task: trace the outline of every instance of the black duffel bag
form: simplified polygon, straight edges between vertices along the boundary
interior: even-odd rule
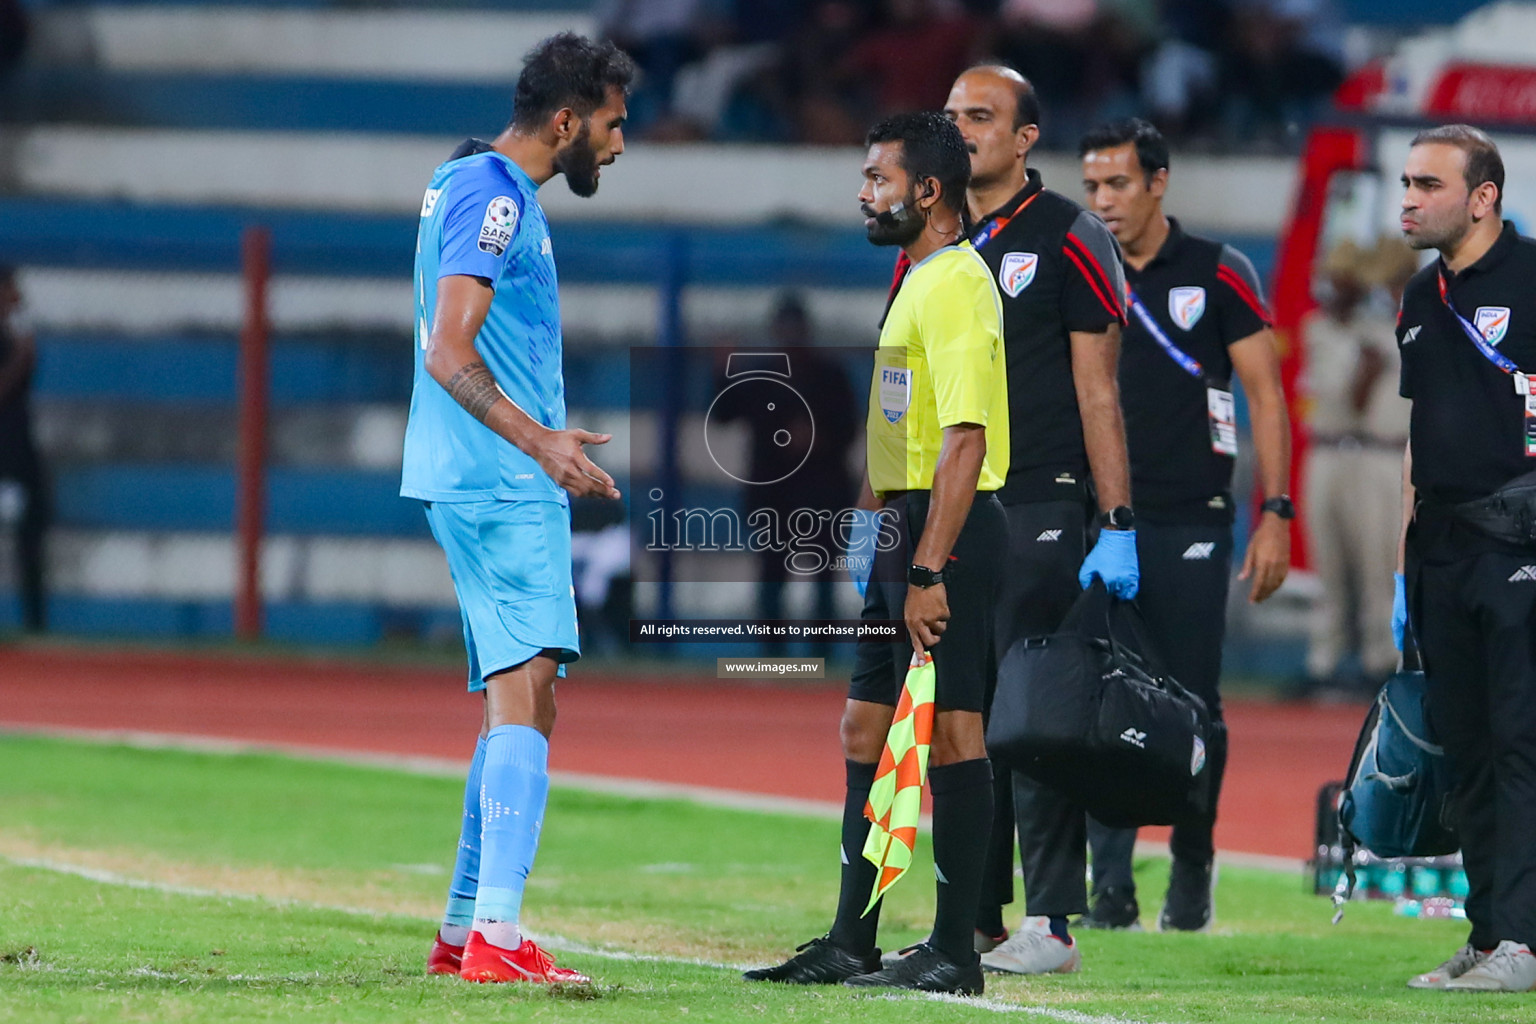
[[[986,738],[989,755],[1073,798],[1103,824],[1113,827],[1171,824],[1209,810],[1210,790],[1205,754],[1213,729],[1205,703],[1178,683],[1163,669],[1134,604],[1111,598],[1101,581],[1095,580],[1066,616],[1056,634],[1014,642],[999,664],[996,693],[988,717]]]

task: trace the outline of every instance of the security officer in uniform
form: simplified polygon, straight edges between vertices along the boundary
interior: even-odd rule
[[[1137,569],[1128,466],[1116,375],[1124,307],[1124,280],[1117,246],[1102,222],[1065,197],[1044,188],[1039,173],[1026,167],[1027,154],[1039,137],[1040,106],[1030,83],[1010,67],[980,66],[963,73],[953,86],[944,111],[958,125],[971,153],[972,174],[967,194],[967,232],[995,276],[1003,297],[1011,427],[1010,470],[999,496],[1008,515],[1008,553],[996,618],[997,650],[1004,653],[1015,640],[1052,633],[1094,575],[1122,598],[1135,596]],[[977,944],[989,969],[1028,974],[1076,971],[1081,957],[1067,930],[1067,916],[1086,912],[1086,816],[1081,807],[1046,786],[994,764],[997,789],[989,886],[978,915]],[[1029,917],[1011,938],[1002,924],[1002,905],[1012,900],[1012,826],[1016,815]],[[1101,537],[1088,557],[1090,473],[1101,514]]]
[[[1087,204],[1107,222],[1124,251],[1131,314],[1122,345],[1120,375],[1137,511],[1137,548],[1142,572],[1138,604],[1171,675],[1207,702],[1215,727],[1207,752],[1212,785],[1210,814],[1173,827],[1171,884],[1158,923],[1163,930],[1201,930],[1210,923],[1213,856],[1212,831],[1228,745],[1218,688],[1232,552],[1234,508],[1230,485],[1238,443],[1230,384],[1235,370],[1249,403],[1263,509],[1238,578],[1250,581],[1249,600],[1262,602],[1281,585],[1289,568],[1291,500],[1284,492],[1289,473],[1289,427],[1278,353],[1257,277],[1249,260],[1231,246],[1185,233],[1161,208],[1169,177],[1169,147],[1159,131],[1145,120],[1131,119],[1095,128],[1079,142]],[[1088,826],[1093,855],[1094,905],[1086,925],[1107,928],[1133,928],[1140,917],[1131,870],[1135,829],[1110,829],[1093,822]]]
[[[1483,131],[1460,124],[1420,131],[1412,142],[1403,175],[1402,230],[1413,248],[1438,250],[1441,257],[1415,274],[1405,290],[1396,333],[1402,361],[1401,392],[1412,404],[1405,472],[1405,572],[1399,576],[1393,627],[1400,646],[1404,624],[1411,625],[1426,675],[1430,722],[1447,755],[1454,781],[1453,807],[1470,889],[1465,908],[1471,927],[1468,943],[1443,964],[1409,981],[1410,987],[1528,992],[1536,983],[1536,729],[1536,402],[1529,374],[1536,373],[1536,244],[1500,220],[1505,172],[1499,150]]]

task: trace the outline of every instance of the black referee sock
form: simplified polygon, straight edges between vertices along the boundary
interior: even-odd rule
[[[991,764],[986,758],[980,758],[931,768],[929,778],[933,803],[933,846],[937,882],[937,905],[931,943],[957,963],[968,964],[975,959],[973,936],[986,866],[993,809]]]
[[[861,917],[871,895],[876,877],[876,867],[862,855],[870,824],[864,813],[878,764],[846,761],[847,779],[841,841],[841,883],[837,911],[830,935],[833,942],[847,951],[860,955],[869,953],[875,946],[880,908],[878,903],[867,916]]]

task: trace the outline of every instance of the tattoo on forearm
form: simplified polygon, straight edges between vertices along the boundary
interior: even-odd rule
[[[500,400],[505,397],[491,372],[483,362],[475,361],[465,365],[452,376],[446,386],[446,390],[462,407],[477,419],[484,422],[491,408]]]

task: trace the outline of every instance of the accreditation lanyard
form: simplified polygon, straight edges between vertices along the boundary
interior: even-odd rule
[[[1127,291],[1131,308],[1144,328],[1175,363],[1188,374],[1205,384],[1207,395],[1207,409],[1212,451],[1218,454],[1235,457],[1238,452],[1234,397],[1231,390],[1218,384],[1210,379],[1199,362],[1176,345],[1146,308],[1133,289],[1128,286]]]
[[[1041,193],[1037,190],[1027,197],[1008,216],[996,218],[975,233],[972,237],[972,246],[979,249],[1007,227],[1009,223],[1025,210]]]
[[[1531,379],[1516,363],[1489,343],[1482,333],[1457,310],[1451,300],[1444,272],[1442,268],[1436,272],[1439,292],[1443,304],[1456,320],[1465,334],[1484,358],[1500,370],[1512,377],[1516,394],[1524,398],[1525,412],[1524,417],[1523,446],[1526,457],[1536,457],[1536,394],[1532,393]]]

